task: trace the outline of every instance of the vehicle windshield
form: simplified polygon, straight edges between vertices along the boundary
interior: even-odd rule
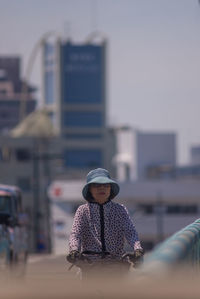
[[[10,212],[10,197],[6,195],[0,195],[0,214],[1,212],[8,213]]]

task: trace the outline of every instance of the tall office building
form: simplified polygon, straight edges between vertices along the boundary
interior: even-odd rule
[[[32,92],[35,90],[31,87],[26,85],[26,92],[27,93],[23,94],[23,86],[25,86],[25,82],[22,81],[20,77],[20,58],[13,56],[1,56],[0,59],[0,132],[3,131],[9,130],[13,128],[20,122],[21,118],[21,107],[22,101],[26,101],[26,105],[24,107],[24,117],[30,113],[34,110],[36,105],[36,101],[33,97]]]
[[[89,169],[97,167],[108,167],[112,172],[111,157],[113,153],[107,146],[109,133],[106,129],[106,78],[106,41],[95,43],[91,42],[83,44],[75,44],[69,41],[57,41],[54,45],[47,43],[44,46],[44,57],[43,61],[44,73],[44,105],[47,109],[57,130],[59,135],[66,139],[66,146],[64,152],[64,161],[65,166],[73,177],[73,172],[80,175],[80,170],[87,172]]]

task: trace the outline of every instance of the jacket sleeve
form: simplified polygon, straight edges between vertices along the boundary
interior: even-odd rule
[[[69,239],[69,251],[75,250],[80,251],[81,249],[81,242],[82,236],[84,229],[84,211],[83,206],[80,206],[77,210],[75,214],[73,223]]]
[[[122,211],[123,215],[122,220],[123,218],[123,224],[124,234],[126,239],[129,244],[133,249],[134,250],[138,249],[142,249],[142,248],[141,244],[139,240],[138,234],[134,225],[131,219],[127,209],[126,207],[122,205],[123,210]]]

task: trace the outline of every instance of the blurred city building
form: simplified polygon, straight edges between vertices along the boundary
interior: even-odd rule
[[[193,170],[198,166],[191,165],[179,166],[176,163],[176,134],[169,132],[149,132],[137,130],[127,126],[112,128],[112,132],[116,137],[116,155],[114,155],[112,161],[116,164],[117,172],[117,178],[120,184],[121,189],[120,194],[116,200],[124,204],[128,207],[130,213],[134,220],[144,247],[148,250],[183,227],[196,220],[200,211],[200,204],[199,173]],[[84,203],[81,193],[82,188],[84,185],[84,180],[54,180],[48,189],[48,193],[52,203],[53,227],[53,245],[54,251],[59,253],[65,241],[63,237],[65,231],[69,235],[74,214],[78,206]]]
[[[63,158],[66,178],[81,178],[92,168],[101,167],[108,168],[114,176],[115,170],[114,166],[111,162],[115,147],[111,145],[115,137],[106,126],[106,84],[107,80],[106,75],[106,50],[107,44],[104,38],[97,42],[94,37],[81,44],[77,44],[70,41],[63,41],[59,40],[53,44],[46,42],[43,49],[43,65],[44,87],[43,105],[47,110],[57,131],[59,136],[66,140],[66,147],[63,152]]]
[[[193,222],[199,217],[200,209],[200,185],[198,180],[164,180],[157,180],[127,181],[119,182],[120,186],[120,192],[115,201],[126,205],[138,231],[141,240],[145,250],[150,250],[157,244],[179,230]],[[61,253],[63,246],[66,246],[66,237],[69,237],[74,214],[79,205],[86,203],[81,194],[85,180],[67,181],[56,180],[48,187],[48,194],[51,200],[52,217],[53,221],[52,225],[53,239],[53,250],[58,253]]]
[[[30,223],[29,240],[29,248],[31,252],[49,252],[51,249],[51,227],[52,223],[47,189],[50,183],[58,179],[66,181],[66,172],[64,162],[64,154],[67,146],[68,140],[56,135],[47,113],[45,111],[36,111],[31,114],[18,126],[11,131],[11,136],[6,135],[2,135],[0,139],[0,182],[6,184],[18,185],[23,190],[23,204],[26,211],[29,216]],[[107,143],[112,149],[112,133],[108,129],[107,134]],[[110,133],[111,138],[108,137]],[[38,241],[40,245],[39,248]]]
[[[190,152],[190,160],[192,165],[200,166],[200,145],[196,145],[198,146],[192,146]]]
[[[134,180],[144,180],[152,178],[156,169],[167,168],[176,168],[176,134],[168,132],[152,132],[144,131],[127,126],[122,126],[120,127],[113,128],[113,134],[115,134],[116,142],[116,156],[113,157],[113,162],[116,166],[117,179],[121,181]]]
[[[200,175],[200,146],[192,147],[191,152],[191,164],[179,167],[176,162],[176,134],[171,132],[146,132],[127,126],[108,127],[107,123],[106,70],[106,56],[107,42],[104,38],[97,41],[93,37],[80,44],[58,39],[54,43],[42,42],[43,50],[43,86],[44,92],[42,109],[35,111],[36,103],[33,97],[33,88],[20,79],[20,59],[16,57],[10,58],[0,57],[0,183],[18,185],[23,191],[24,206],[30,218],[30,242],[29,246],[31,251],[50,252],[52,239],[55,247],[58,240],[62,243],[62,253],[65,249],[66,237],[69,233],[74,213],[78,205],[83,202],[81,195],[83,179],[92,168],[102,167],[108,169],[112,176],[118,180],[121,186],[121,192],[119,201],[126,204],[135,220],[136,224],[146,248],[150,248],[167,236],[195,220],[199,211],[200,194],[198,182]],[[26,109],[26,117],[20,122],[20,108]],[[5,134],[5,130],[10,130],[9,134]],[[50,210],[50,200],[52,204]]]
[[[190,165],[179,166],[161,165],[148,167],[147,172],[147,177],[149,180],[158,179],[174,179],[178,180],[189,179],[199,179],[200,177],[200,165],[196,165],[188,164]]]
[[[156,179],[164,179],[185,180],[190,179],[199,180],[200,178],[200,146],[192,146],[190,149],[190,163],[186,165],[179,165],[171,163],[163,163],[157,164],[147,165],[146,172],[146,176],[149,180]]]
[[[19,57],[11,56],[0,56],[0,131],[6,132],[10,129],[14,128],[20,121],[20,113],[22,101],[26,101],[26,105],[25,116],[32,112],[36,106],[36,102],[33,93],[36,89],[31,86],[27,86],[25,82],[21,80],[20,67],[20,62],[21,62]],[[26,88],[26,93],[24,92]]]
[[[30,217],[30,251],[51,251],[51,218],[49,208],[49,200],[46,192],[48,184],[55,179],[73,179],[83,178],[91,168],[102,167],[109,169],[113,176],[115,176],[115,166],[112,162],[112,158],[115,154],[116,142],[114,131],[106,127],[106,43],[104,39],[97,43],[90,39],[86,42],[81,44],[75,44],[58,40],[53,45],[46,42],[39,43],[43,47],[43,72],[44,86],[43,109],[32,111],[36,108],[30,104],[35,102],[32,98],[33,89],[24,82],[20,82],[20,61],[18,57],[13,63],[16,67],[13,72],[2,63],[1,69],[2,89],[2,94],[6,93],[3,88],[6,81],[12,80],[13,86],[8,84],[10,96],[10,90],[16,91],[17,111],[10,117],[14,124],[8,127],[9,134],[1,134],[0,143],[0,162],[1,170],[0,179],[1,183],[13,184],[19,186],[24,191],[24,205]],[[24,115],[20,118],[21,107],[33,113]],[[11,100],[9,97],[8,111],[12,111]],[[12,76],[8,76],[11,72]]]
[[[135,152],[136,162],[136,167],[137,179],[142,180],[140,179],[145,179],[150,178],[149,170],[153,168],[160,167],[176,167],[176,133],[152,132],[143,132],[137,131],[136,134]]]
[[[16,185],[21,188],[23,192],[23,205],[29,217],[29,248],[32,252],[39,250],[38,240],[40,240],[40,245],[43,241],[43,251],[46,252],[50,249],[50,224],[49,203],[46,191],[52,175],[52,179],[55,178],[53,175],[58,164],[60,164],[60,153],[57,149],[57,144],[60,144],[60,140],[56,139],[52,125],[45,111],[34,111],[17,126],[12,130],[11,130],[9,135],[1,135],[0,142],[0,165],[1,169],[0,178],[0,183]]]
[[[67,146],[68,140],[57,135],[46,110],[40,110],[32,113],[20,124],[11,131],[11,136],[0,136],[0,165],[1,169],[0,182],[19,186],[24,191],[24,205],[31,219],[30,238],[30,247],[32,251],[41,250],[41,246],[37,248],[38,238],[43,245],[43,251],[48,251],[51,246],[50,233],[54,247],[59,253],[63,248],[66,238],[70,231],[74,213],[78,205],[84,202],[81,195],[81,190],[84,182],[77,178],[74,180],[66,178],[64,162],[64,153]],[[162,238],[166,238],[171,233],[193,221],[199,211],[199,195],[198,191],[199,177],[196,173],[189,177],[185,177],[181,171],[178,179],[173,175],[166,175],[166,169],[173,168],[180,171],[181,167],[166,164],[154,156],[147,152],[149,159],[145,158],[144,177],[140,178],[131,178],[129,170],[124,172],[120,179],[118,177],[121,187],[121,193],[118,200],[127,205],[138,226],[141,237],[146,248],[153,246]],[[137,170],[137,157],[135,149],[141,148],[136,143],[138,134],[144,136],[151,136],[155,146],[156,132],[151,133],[135,131],[124,127],[112,128],[107,130],[107,145],[114,148],[111,163],[115,163],[117,168],[119,160],[125,168],[133,163],[132,171]],[[117,147],[119,141],[125,142],[127,137],[131,143],[125,147]],[[170,156],[175,157],[176,150],[175,133],[173,137],[174,153]],[[124,138],[114,138],[116,142],[112,142],[112,138],[120,132]],[[144,146],[151,149],[151,138],[147,138],[149,143]],[[164,137],[168,137],[168,133],[163,133]],[[154,170],[161,169],[160,173]],[[153,161],[156,166],[151,166]],[[52,209],[50,210],[50,201]],[[160,133],[158,135],[160,141]]]

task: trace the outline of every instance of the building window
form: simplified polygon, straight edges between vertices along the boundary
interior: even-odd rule
[[[198,212],[198,206],[196,205],[186,205],[176,204],[164,205],[164,204],[161,206],[157,205],[145,204],[140,204],[138,208],[142,210],[145,214],[155,214],[159,213],[168,214],[197,214]]]
[[[21,191],[28,192],[31,190],[31,182],[30,178],[26,177],[20,177],[18,178],[17,179],[17,186],[23,190]]]
[[[103,47],[101,46],[88,45],[78,46],[67,43],[67,44],[62,47],[62,55],[63,59],[62,76],[63,82],[66,82],[63,85],[63,92],[62,90],[64,101],[67,103],[75,103],[88,104],[86,103],[97,104],[102,103],[103,99],[104,87],[104,62]]]
[[[169,214],[197,214],[198,212],[198,206],[196,205],[168,205],[166,208],[166,213]]]
[[[45,103],[48,104],[52,104],[54,101],[54,84],[55,84],[54,80],[55,80],[54,76],[54,72],[52,71],[46,71],[45,76]]]
[[[140,210],[141,210],[146,214],[153,214],[154,212],[154,206],[151,204],[140,204],[137,209]]]
[[[2,147],[1,149],[0,147],[0,161],[7,162],[9,162],[11,158],[11,149],[10,149],[6,147]]]
[[[102,151],[97,149],[91,150],[87,150],[83,149],[85,150],[66,150],[64,154],[64,158],[65,164],[66,167],[79,168],[89,168],[102,167]]]
[[[25,148],[20,148],[22,149],[16,149],[16,159],[19,161],[24,161],[22,162],[29,161],[31,159],[31,155],[30,150]]]
[[[97,139],[97,140],[102,138],[103,137],[102,134],[76,134],[68,133],[64,135],[65,138],[70,139]]]
[[[48,114],[52,124],[53,125],[55,126],[56,124],[56,116],[55,112],[49,112]]]
[[[64,126],[79,127],[100,127],[103,125],[102,114],[101,112],[65,112],[64,115]]]
[[[45,43],[44,52],[45,50],[45,57],[46,59],[50,57],[55,54],[55,46],[54,45],[49,43]]]
[[[3,119],[8,119],[9,115],[10,116],[8,111],[4,111],[0,112],[0,118]]]

